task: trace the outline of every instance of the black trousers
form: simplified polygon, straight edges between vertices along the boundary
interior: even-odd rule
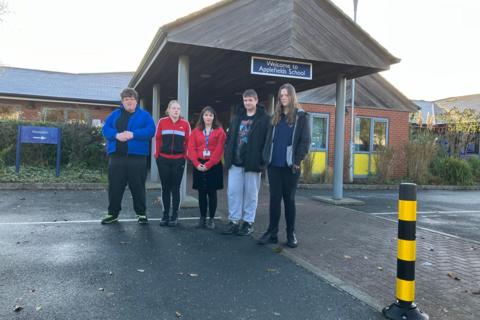
[[[121,204],[126,185],[128,185],[133,198],[134,211],[138,215],[146,215],[146,196],[145,185],[147,173],[147,157],[141,156],[116,156],[114,155],[109,158],[108,177],[109,182],[108,191],[109,200],[108,213],[114,216],[118,216],[121,209]]]
[[[289,167],[280,167],[268,166],[268,172],[270,199],[269,224],[268,231],[275,234],[278,232],[279,222],[281,214],[281,202],[283,198],[286,223],[286,229],[287,233],[293,233],[295,228],[296,207],[295,206],[295,195],[298,183],[300,173],[298,172],[294,174]]]
[[[179,209],[180,201],[180,187],[184,171],[185,165],[185,158],[177,159],[170,159],[159,156],[156,161],[162,186],[162,199],[164,207],[164,213],[168,214],[170,212],[171,198],[173,202],[172,205],[172,212],[177,213]]]
[[[199,204],[201,217],[206,217],[207,211],[207,207],[208,205],[209,217],[214,219],[215,215],[217,206],[217,190],[215,189],[200,189],[199,191],[198,189],[199,200]]]

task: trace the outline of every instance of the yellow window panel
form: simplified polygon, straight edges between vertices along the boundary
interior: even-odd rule
[[[313,157],[313,162],[312,173],[315,174],[321,174],[325,171],[326,165],[326,152],[324,151],[320,151],[316,152],[313,152],[314,158]]]
[[[369,171],[369,154],[354,154],[354,175],[368,175]]]

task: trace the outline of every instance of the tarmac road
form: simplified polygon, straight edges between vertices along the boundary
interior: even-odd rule
[[[220,235],[218,231],[194,229],[195,220],[183,220],[179,228],[160,228],[156,219],[144,227],[131,220],[108,226],[100,226],[99,219],[105,211],[106,193],[99,191],[1,191],[0,197],[0,319],[237,319],[383,319],[380,313],[342,291],[338,290],[270,248],[258,246],[252,238]],[[149,207],[153,208],[151,217],[159,219],[158,205],[154,204],[159,192],[148,192]],[[125,213],[120,218],[133,218],[128,191],[124,200]],[[183,210],[182,217],[196,216],[196,209]],[[14,313],[14,305],[21,305],[24,309]]]

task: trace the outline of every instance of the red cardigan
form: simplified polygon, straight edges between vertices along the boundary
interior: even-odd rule
[[[209,160],[204,164],[207,169],[209,169],[220,162],[223,154],[226,137],[225,131],[220,127],[212,130],[209,137],[209,142],[208,149],[210,152],[210,157],[204,157],[203,152],[206,147],[206,141],[205,136],[202,129],[196,127],[192,132],[189,139],[188,148],[188,157],[192,162],[196,169],[200,163],[197,159]]]

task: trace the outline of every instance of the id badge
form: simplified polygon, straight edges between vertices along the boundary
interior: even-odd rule
[[[210,157],[210,151],[208,150],[204,150],[203,152],[203,156],[206,157]]]

